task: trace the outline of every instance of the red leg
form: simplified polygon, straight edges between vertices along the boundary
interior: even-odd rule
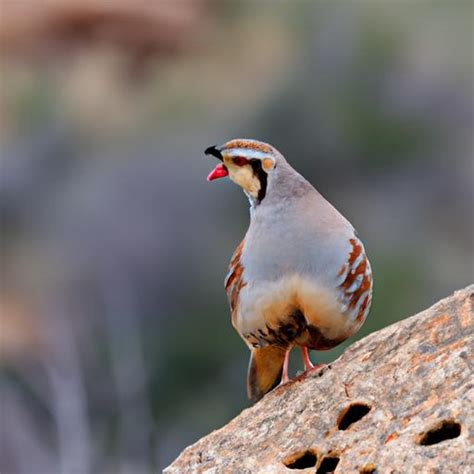
[[[286,352],[283,366],[282,375],[280,385],[284,384],[289,381],[288,371],[289,357],[290,353],[292,348],[290,347]]]
[[[309,352],[307,347],[300,347],[302,353],[302,357],[304,366],[304,371],[307,372],[313,370],[318,370],[322,369],[327,366],[325,365],[327,364],[316,364],[316,365],[312,363],[309,357]]]
[[[310,370],[314,368],[314,366],[311,361],[309,357],[309,352],[307,347],[303,346],[304,347],[300,347],[302,355],[302,358],[304,366],[304,370],[306,371]]]

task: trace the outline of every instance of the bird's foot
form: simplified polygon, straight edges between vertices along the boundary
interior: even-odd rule
[[[304,379],[313,375],[318,375],[320,376],[330,368],[330,365],[326,364],[317,364],[310,368],[305,370],[298,373],[296,379],[300,380]]]
[[[316,364],[311,367],[304,370],[303,374],[308,374],[309,376],[309,373],[322,372],[326,370],[326,369],[330,367],[326,364]]]

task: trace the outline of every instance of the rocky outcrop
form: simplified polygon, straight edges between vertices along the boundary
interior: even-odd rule
[[[473,369],[474,285],[460,291],[418,314],[370,335],[354,344],[326,370],[295,379],[271,392],[255,405],[245,410],[227,425],[203,438],[188,448],[166,469],[165,473],[288,473],[302,470],[319,473],[337,472],[342,473],[466,473],[474,470],[474,408]]]

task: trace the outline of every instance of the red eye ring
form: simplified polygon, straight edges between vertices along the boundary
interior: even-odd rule
[[[239,156],[235,157],[234,156],[233,160],[232,160],[235,165],[239,166],[243,166],[247,164],[248,164],[248,160],[246,158]]]

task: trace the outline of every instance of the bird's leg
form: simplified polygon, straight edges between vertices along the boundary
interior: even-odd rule
[[[305,371],[306,371],[310,370],[314,368],[314,366],[311,361],[309,357],[309,352],[307,347],[305,346],[303,346],[299,349],[301,349],[302,357],[303,362]]]
[[[280,385],[287,383],[289,380],[288,371],[289,357],[292,347],[291,347],[285,352],[285,356],[282,371],[282,375]]]
[[[326,367],[326,364],[318,364],[314,365],[311,361],[309,357],[309,352],[307,347],[305,346],[301,346],[303,347],[300,347],[302,355],[302,358],[304,366],[304,371],[307,372],[313,370],[318,370],[322,369]]]

